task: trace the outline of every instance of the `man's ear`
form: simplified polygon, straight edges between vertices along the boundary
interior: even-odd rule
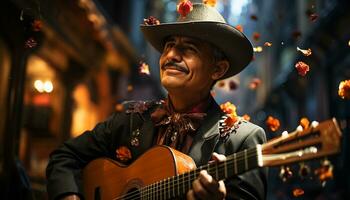
[[[228,61],[226,60],[219,60],[221,61],[217,61],[215,65],[214,71],[211,77],[212,77],[213,80],[217,80],[221,78],[226,73],[229,68],[229,64],[230,65]]]

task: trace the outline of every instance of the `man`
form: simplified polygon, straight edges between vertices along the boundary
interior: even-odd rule
[[[250,43],[243,34],[226,23],[222,17],[214,8],[201,4],[193,4],[193,10],[187,15],[179,18],[178,22],[163,24],[154,24],[140,25],[145,37],[158,51],[162,52],[159,63],[161,83],[168,90],[168,97],[165,101],[153,102],[131,102],[124,104],[126,111],[114,114],[106,121],[97,125],[92,131],[88,131],[76,138],[65,142],[62,147],[52,153],[50,159],[47,170],[49,197],[53,199],[77,199],[82,196],[82,192],[80,176],[81,169],[92,160],[99,157],[108,157],[129,164],[154,145],[167,145],[185,153],[192,157],[198,167],[205,164],[212,159],[218,161],[225,161],[225,156],[254,146],[265,141],[265,133],[261,128],[240,118],[233,126],[228,127],[223,122],[227,117],[210,95],[210,90],[216,81],[232,76],[240,72],[250,61],[252,57],[252,48]],[[201,171],[200,175],[192,184],[192,189],[187,192],[186,199],[265,199],[266,191],[266,171],[262,169],[257,169],[235,177],[224,182],[215,180],[205,171]],[[120,153],[122,147],[128,154]]]

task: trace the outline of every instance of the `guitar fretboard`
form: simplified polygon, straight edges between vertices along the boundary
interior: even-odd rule
[[[256,146],[255,148],[247,149],[243,151],[233,154],[227,157],[226,161],[218,163],[214,162],[200,167],[196,169],[186,173],[171,177],[161,181],[152,184],[142,188],[141,187],[140,194],[141,199],[170,199],[183,196],[190,190],[192,186],[192,182],[198,177],[201,170],[206,170],[211,176],[217,180],[223,180],[250,170],[259,167],[258,160],[259,160],[258,155],[259,150]]]

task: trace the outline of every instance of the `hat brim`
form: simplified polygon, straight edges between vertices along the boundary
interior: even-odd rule
[[[225,55],[230,63],[230,67],[226,73],[221,79],[227,78],[237,74],[245,68],[249,64],[252,59],[253,53],[253,49],[251,43],[245,36],[245,35],[233,27],[224,23],[205,21],[197,22],[187,22],[165,23],[157,25],[141,25],[141,30],[146,38],[154,48],[160,52],[162,52],[165,39],[169,37],[178,35],[197,38],[210,43],[220,49]]]

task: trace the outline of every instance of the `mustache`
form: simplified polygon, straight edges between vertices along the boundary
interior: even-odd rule
[[[163,70],[169,67],[174,68],[177,70],[187,73],[189,73],[188,68],[183,64],[181,64],[177,62],[170,60],[171,61],[164,62],[166,63],[162,65],[162,68]]]

